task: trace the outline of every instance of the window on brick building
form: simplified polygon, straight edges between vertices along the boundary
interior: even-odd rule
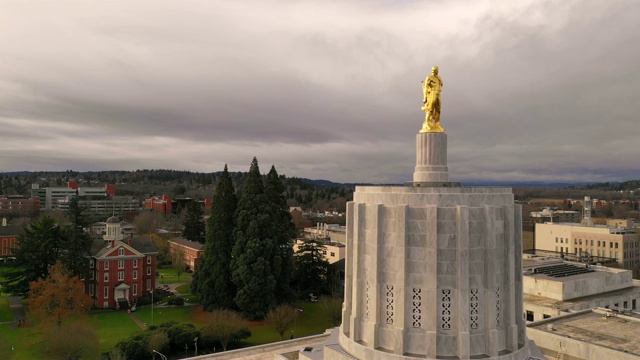
[[[104,270],[108,270],[109,268],[109,261],[104,261]]]
[[[151,279],[147,279],[146,284],[146,288],[147,290],[151,290]]]
[[[133,261],[133,267],[136,268],[138,267],[138,261],[139,260],[135,259]]]
[[[108,282],[109,280],[109,273],[105,272],[104,275],[104,282]]]
[[[124,279],[124,271],[119,271],[118,274],[118,279],[119,281],[123,281]]]
[[[147,256],[147,264],[151,264],[151,256]]]
[[[108,286],[104,286],[103,291],[103,296],[104,298],[108,298],[109,296],[109,288]]]
[[[125,261],[123,260],[119,260],[118,263],[118,269],[124,269]]]
[[[119,256],[123,256],[125,253],[125,252],[124,248],[119,248],[118,253]]]
[[[149,267],[151,266],[147,267],[147,275],[151,275],[151,267]]]
[[[135,297],[137,294],[137,284],[133,284],[133,290],[132,288],[133,294]]]
[[[138,272],[139,271],[135,270],[133,272],[133,279],[137,279],[138,277]]]

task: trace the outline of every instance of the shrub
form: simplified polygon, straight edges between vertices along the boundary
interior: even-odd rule
[[[177,296],[175,297],[170,297],[168,300],[168,305],[177,305],[179,306],[184,305],[184,298]]]

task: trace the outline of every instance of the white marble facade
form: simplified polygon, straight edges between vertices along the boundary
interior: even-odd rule
[[[433,168],[435,175],[430,177],[428,160],[420,164],[421,140],[418,139],[417,179],[421,183],[414,186],[358,186],[353,199],[347,206],[347,245],[345,299],[338,347],[325,348],[324,359],[421,359],[487,357],[503,359],[527,359],[530,354],[523,316],[521,238],[521,207],[514,204],[511,188],[447,187],[441,183],[448,181],[440,172],[446,169],[446,157]],[[446,147],[446,134],[435,134],[445,139],[439,142]],[[426,138],[434,134],[418,134]]]

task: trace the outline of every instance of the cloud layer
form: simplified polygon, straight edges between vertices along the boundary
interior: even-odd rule
[[[640,178],[640,158],[635,146],[639,136],[640,32],[636,23],[640,12],[638,1],[415,1],[123,1],[93,2],[60,0],[54,3],[43,1],[8,1],[0,13],[0,171],[33,170],[92,170],[162,168],[211,172],[221,170],[226,162],[232,171],[247,171],[253,156],[257,156],[265,171],[273,164],[286,175],[350,182],[397,182],[410,180],[415,160],[415,136],[422,122],[420,81],[438,64],[444,81],[442,123],[449,135],[449,167],[453,180],[491,180],[608,181]]]

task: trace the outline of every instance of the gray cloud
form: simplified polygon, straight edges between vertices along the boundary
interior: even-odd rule
[[[0,171],[73,169],[78,170],[161,168],[218,171],[228,162],[232,170],[246,171],[253,156],[257,156],[265,171],[271,163],[286,175],[354,182],[396,182],[410,180],[415,160],[414,139],[422,121],[420,81],[438,64],[444,81],[442,122],[449,136],[449,169],[455,180],[498,180],[603,181],[639,178],[640,159],[634,146],[640,132],[637,124],[640,51],[636,20],[640,14],[640,4],[634,1],[473,1],[429,2],[311,1],[295,2],[271,0],[234,2],[124,1],[96,2],[8,2],[0,18]]]

